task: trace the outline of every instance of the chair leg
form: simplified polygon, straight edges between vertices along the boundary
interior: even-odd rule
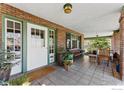
[[[100,65],[100,59],[98,57],[97,64]]]
[[[109,66],[109,59],[107,62],[107,66]]]

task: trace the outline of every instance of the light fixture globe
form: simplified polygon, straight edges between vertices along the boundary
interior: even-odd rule
[[[71,13],[72,9],[72,5],[70,3],[66,3],[63,7],[65,13],[67,14]]]

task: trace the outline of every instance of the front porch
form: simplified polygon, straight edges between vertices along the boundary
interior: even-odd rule
[[[89,60],[88,56],[84,56],[84,57],[85,58],[81,57],[78,59],[76,59],[74,64],[69,68],[69,71],[65,71],[65,69],[59,66],[53,65],[54,69],[55,68],[57,69],[53,72],[47,75],[42,78],[32,81],[31,85],[124,85],[124,82],[118,79],[113,77],[111,68],[111,64],[109,67],[105,64],[97,65],[97,63],[93,63],[89,62]]]
[[[18,7],[14,7],[17,5],[1,4],[0,5],[2,11],[0,15],[1,21],[0,26],[1,36],[1,47],[2,47],[13,52],[15,52],[17,57],[14,59],[18,59],[20,60],[20,64],[15,67],[12,68],[12,72],[11,75],[22,74],[27,73],[30,71],[49,65],[56,69],[56,70],[38,79],[33,80],[30,85],[86,85],[123,85],[124,83],[123,79],[124,52],[123,36],[124,34],[124,19],[122,9],[121,11],[121,15],[122,16],[117,16],[118,19],[120,17],[120,27],[118,24],[117,26],[118,30],[113,32],[113,30],[117,27],[113,27],[117,25],[114,25],[109,27],[112,29],[110,34],[107,33],[106,29],[102,28],[107,26],[106,24],[99,26],[96,25],[97,29],[91,30],[95,27],[95,24],[92,28],[91,26],[85,28],[90,28],[90,29],[85,30],[93,36],[98,34],[100,36],[107,36],[112,42],[110,50],[119,54],[120,54],[119,63],[120,61],[120,76],[121,80],[118,79],[113,77],[112,69],[111,66],[111,62],[109,66],[105,65],[107,64],[102,64],[98,65],[97,63],[93,63],[89,61],[88,56],[85,56],[80,58],[78,57],[75,61],[73,65],[69,68],[69,71],[65,71],[65,69],[60,66],[56,65],[51,65],[53,63],[59,63],[58,60],[59,61],[60,61],[58,55],[59,55],[64,52],[68,51],[73,52],[74,56],[83,55],[82,51],[84,50],[84,41],[85,41],[84,37],[88,37],[91,38],[91,36],[84,35],[82,30],[86,27],[82,28],[80,28],[83,24],[79,25],[80,31],[78,32],[79,29],[76,28],[77,31],[73,30],[70,29],[65,27],[66,26],[65,24],[61,25],[60,25],[56,22],[54,23],[50,21],[44,19],[40,17],[36,16],[31,13],[30,13],[24,9]],[[69,24],[68,22],[73,23],[71,27],[76,27],[75,23],[68,20],[67,22]],[[92,24],[91,25],[97,21],[91,20],[88,22]],[[108,22],[109,23],[105,15],[106,22],[101,22],[99,23],[104,23]],[[93,5],[93,10],[96,11],[95,9],[96,5]],[[101,10],[99,10],[98,14],[103,15],[101,12]],[[112,22],[111,17],[109,18],[108,16],[109,21]],[[66,16],[65,13],[59,12],[65,16]],[[117,4],[118,8],[123,5],[118,5]],[[99,17],[97,18],[100,20],[104,20],[105,19],[99,19]],[[117,33],[120,38],[117,38]],[[92,14],[90,11],[88,15]],[[119,14],[120,10],[116,13]],[[83,10],[86,7],[82,7]],[[110,56],[109,54],[108,58],[109,60]],[[101,61],[106,61],[106,59],[105,59]],[[76,18],[75,22],[77,20],[77,16]],[[87,24],[84,24],[84,26],[87,25]],[[98,33],[95,32],[98,30]],[[76,5],[74,4],[74,6],[78,6]],[[69,19],[72,19],[69,17],[68,15]],[[116,42],[120,42],[119,44]],[[64,61],[62,60],[60,63],[62,62]],[[96,15],[95,11],[94,14]],[[113,19],[116,20],[117,22],[117,19]],[[54,11],[54,6],[53,9]],[[23,9],[21,10],[18,9]],[[106,11],[108,10],[107,8]],[[107,54],[109,53],[110,51]]]

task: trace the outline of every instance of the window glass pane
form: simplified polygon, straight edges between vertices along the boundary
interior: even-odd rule
[[[31,36],[35,36],[35,29],[33,28],[31,28]]]
[[[15,30],[15,33],[20,33],[20,30]]]
[[[19,33],[15,33],[14,38],[15,36],[15,51],[20,51],[21,43],[21,34]]]
[[[13,33],[13,29],[7,29],[7,32]]]
[[[10,51],[14,51],[14,39],[12,38],[7,38],[7,50]]]
[[[77,48],[77,42],[78,41],[74,40],[72,42],[72,48]]]
[[[20,23],[15,22],[15,29],[20,29]]]
[[[44,31],[40,30],[40,35],[41,39],[44,39]]]
[[[11,21],[7,20],[7,27],[9,28],[13,28],[13,21]]]
[[[14,34],[13,31],[14,33],[13,29],[7,29],[7,38],[14,38]]]
[[[36,35],[39,36],[39,31],[40,30],[36,29]]]
[[[69,49],[71,48],[71,34],[70,33],[66,33],[66,48]]]

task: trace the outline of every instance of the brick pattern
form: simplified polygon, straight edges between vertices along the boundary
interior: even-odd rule
[[[3,15],[1,14],[5,14],[9,15],[22,19],[32,22],[36,24],[37,24],[41,25],[46,26],[53,29],[57,29],[58,33],[58,47],[61,47],[59,46],[64,47],[65,47],[65,34],[66,32],[70,32],[80,35],[82,35],[82,46],[83,44],[83,37],[84,39],[83,34],[77,32],[70,29],[64,27],[55,23],[49,21],[42,18],[40,18],[36,16],[21,10],[6,4],[1,3],[0,6],[1,11],[0,12],[1,12],[0,17]],[[3,35],[1,33],[2,31],[0,26],[0,35]],[[1,22],[2,18],[1,17],[0,19],[0,25],[1,27]],[[1,42],[1,38],[0,37],[0,42]],[[1,37],[3,36],[0,36]]]
[[[0,13],[0,48],[2,45],[2,17],[1,14],[2,16],[1,12]],[[0,11],[1,11],[1,5],[0,7]]]
[[[112,48],[113,52],[118,52],[116,53],[120,54],[120,31],[118,32],[114,32],[112,38]]]
[[[121,70],[121,79],[124,80],[124,17],[122,15],[124,15],[122,12],[121,17],[120,20],[121,18],[120,23],[120,56]]]

